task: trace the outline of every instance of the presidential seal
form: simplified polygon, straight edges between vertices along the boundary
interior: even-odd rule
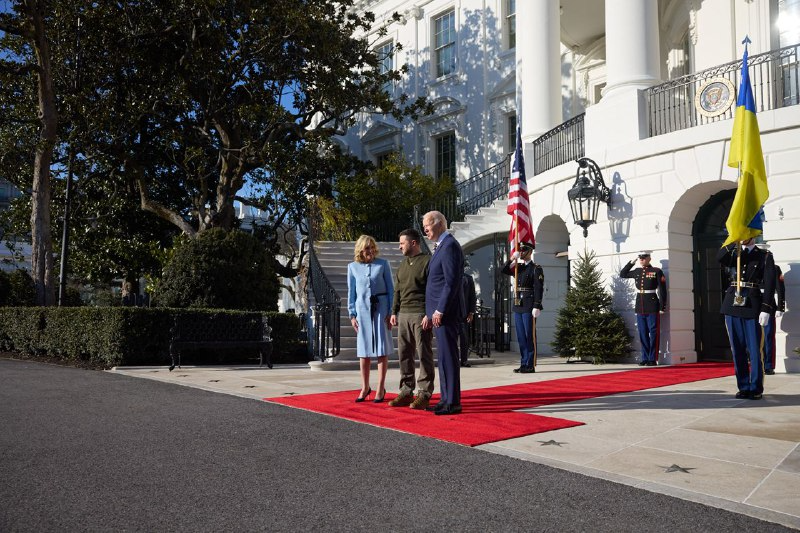
[[[735,100],[736,96],[734,85],[731,81],[723,78],[713,78],[702,85],[697,93],[695,97],[695,107],[700,114],[707,117],[716,117],[726,112],[731,106]]]

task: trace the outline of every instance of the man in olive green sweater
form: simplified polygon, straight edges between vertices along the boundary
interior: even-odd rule
[[[404,257],[396,273],[393,309],[390,319],[392,326],[398,327],[398,342],[399,362],[401,374],[399,395],[388,404],[393,407],[409,406],[413,409],[425,409],[428,405],[434,389],[435,374],[432,347],[432,325],[425,314],[425,293],[430,255],[422,253],[420,248],[421,236],[416,229],[406,229],[401,232],[399,238],[400,243],[399,247]],[[420,361],[419,379],[415,379],[415,360],[417,356]],[[414,398],[415,387],[418,393]]]

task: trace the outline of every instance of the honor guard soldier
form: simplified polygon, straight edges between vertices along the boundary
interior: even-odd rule
[[[638,253],[637,257],[629,262],[621,269],[620,278],[631,278],[635,280],[636,293],[635,310],[641,348],[641,359],[638,366],[656,366],[659,347],[660,314],[665,312],[667,303],[666,279],[662,270],[650,265],[651,257],[651,251],[645,250]],[[638,259],[641,268],[632,268]]]
[[[537,352],[535,322],[542,310],[543,287],[543,272],[542,267],[532,261],[534,245],[529,243],[519,243],[519,252],[515,252],[503,267],[502,272],[511,276],[516,276],[516,290],[512,309],[514,317],[518,343],[520,347],[521,356],[520,367],[514,370],[515,373],[534,373]]]
[[[776,317],[780,317],[785,311],[785,286],[783,274],[779,266],[775,265],[776,280],[775,285],[775,295],[778,302],[773,301],[773,306],[767,326],[764,327],[765,346],[764,373],[767,375],[774,375],[775,371],[776,355]],[[771,254],[769,250],[770,246],[766,243],[760,243],[757,247]]]
[[[725,293],[720,312],[725,315],[725,320],[734,361],[738,390],[736,397],[756,400],[761,399],[763,394],[764,356],[762,339],[771,314],[774,310],[774,297],[776,278],[776,273],[772,254],[755,246],[755,239],[740,242],[740,257],[736,244],[731,244],[720,249],[716,257],[721,265],[729,269],[731,282]]]

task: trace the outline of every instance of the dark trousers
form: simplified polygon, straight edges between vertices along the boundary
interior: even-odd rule
[[[660,316],[657,312],[656,314],[637,314],[637,326],[641,347],[641,360],[646,362],[649,361],[657,361],[659,345]]]
[[[759,394],[763,393],[763,374],[764,340],[763,329],[759,324],[757,319],[749,319],[725,315],[725,321],[734,361],[738,391],[755,393]]]
[[[536,351],[535,332],[534,330],[535,326],[531,312],[521,312],[523,313],[513,312],[514,316],[517,338],[521,354],[520,366],[530,368],[534,367],[534,362]]]
[[[458,340],[460,323],[444,323],[439,327],[433,327],[437,343],[438,370],[441,396],[440,401],[445,404],[460,405],[461,390],[460,385],[460,359],[458,347]]]
[[[764,367],[765,370],[774,370],[776,361],[776,316],[771,316],[769,320],[768,325],[764,327],[765,348]]]
[[[459,342],[460,362],[462,365],[468,362],[468,359],[470,347],[470,324],[466,321],[461,324],[459,332]]]

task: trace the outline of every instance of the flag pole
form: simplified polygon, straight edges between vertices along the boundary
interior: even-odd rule
[[[518,218],[518,210],[515,209],[514,214],[514,248],[515,252],[521,255],[519,247],[519,241]],[[514,283],[514,295],[515,303],[519,299],[518,286],[518,262],[515,258]]]

